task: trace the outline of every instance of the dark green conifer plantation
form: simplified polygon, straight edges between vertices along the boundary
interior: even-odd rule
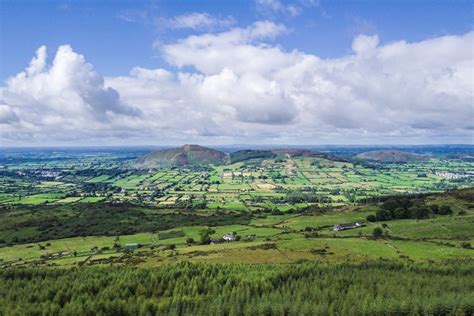
[[[383,261],[362,263],[311,263],[287,265],[223,265],[182,263],[152,269],[128,267],[90,267],[69,270],[35,269],[6,269],[0,271],[0,315],[389,315],[412,314],[441,315],[472,315],[474,311],[474,262],[420,263],[406,264]]]

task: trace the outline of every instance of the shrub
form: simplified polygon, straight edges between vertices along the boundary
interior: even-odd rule
[[[442,205],[439,209],[439,214],[444,215],[449,215],[453,213],[451,207],[448,205]]]
[[[248,249],[255,250],[259,249],[264,250],[277,249],[277,245],[275,243],[271,242],[268,242],[260,245],[248,247],[250,248]]]
[[[284,214],[278,209],[276,208],[272,210],[271,213],[273,215],[280,215]]]
[[[376,238],[380,238],[383,234],[383,232],[382,228],[378,227],[376,227],[372,232],[372,236]]]
[[[168,244],[170,245],[165,245],[163,249],[164,250],[173,250],[177,247],[176,246],[175,244]]]
[[[378,221],[377,220],[377,219],[375,215],[371,214],[372,215],[369,215],[366,217],[367,221],[372,222]]]
[[[320,237],[319,233],[316,231],[312,231],[314,232],[306,232],[304,235],[305,238],[316,238]]]
[[[312,249],[310,252],[315,255],[326,255],[327,251],[327,249],[323,248],[314,248],[316,249]]]
[[[215,233],[215,230],[211,229],[212,228],[208,228],[200,231],[200,236],[201,238],[200,243],[204,245],[207,244],[209,244],[211,240],[211,235]]]
[[[419,219],[424,219],[429,217],[430,212],[428,208],[424,207],[415,207],[411,209],[412,217],[412,218]]]

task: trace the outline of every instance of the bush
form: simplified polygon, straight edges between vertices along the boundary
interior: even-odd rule
[[[382,228],[378,227],[377,227],[372,231],[372,235],[374,238],[378,238],[382,237],[383,233],[383,232]]]
[[[200,238],[201,236],[200,243],[203,245],[209,244],[211,241],[211,235],[215,233],[215,230],[214,230],[210,228],[206,228],[208,229],[201,230],[200,233]]]
[[[447,205],[442,205],[439,209],[439,214],[444,215],[449,215],[453,213],[451,207]]]
[[[412,217],[412,218],[419,219],[424,219],[429,217],[430,213],[429,209],[425,207],[415,207],[411,209]]]
[[[305,238],[316,238],[320,237],[319,233],[316,231],[312,231],[314,232],[306,232],[304,235]]]
[[[460,245],[461,247],[467,249],[471,249],[472,247],[470,243],[468,242],[462,242]]]
[[[173,250],[177,247],[176,246],[175,244],[168,244],[170,245],[165,245],[163,249],[164,250]]]
[[[459,213],[457,214],[462,216],[467,214],[468,213],[464,210],[462,210],[458,212]]]
[[[367,221],[372,222],[378,221],[377,220],[376,216],[371,214],[372,215],[369,215],[366,217]]]
[[[273,215],[280,215],[284,214],[278,209],[276,208],[272,210],[271,213]]]

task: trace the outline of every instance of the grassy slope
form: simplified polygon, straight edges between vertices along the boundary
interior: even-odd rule
[[[227,233],[235,232],[242,237],[242,241],[215,245],[186,245],[186,237],[198,241],[200,237],[199,233],[205,226],[185,226],[154,232],[145,232],[120,236],[119,241],[122,246],[128,243],[139,243],[145,245],[134,254],[140,259],[140,265],[147,266],[161,265],[168,262],[184,261],[228,263],[289,263],[304,260],[325,260],[330,261],[388,259],[413,260],[418,261],[463,258],[474,259],[474,250],[460,247],[463,242],[474,243],[474,209],[466,197],[453,194],[443,194],[425,198],[427,204],[442,203],[449,203],[455,211],[454,215],[443,216],[439,215],[423,220],[405,219],[383,222],[388,225],[384,230],[393,237],[375,240],[370,237],[373,228],[380,226],[382,222],[370,223],[365,227],[334,233],[331,228],[334,224],[364,220],[367,215],[374,212],[375,206],[336,209],[323,214],[303,215],[296,214],[270,215],[265,218],[252,219],[249,223],[216,226],[212,238],[218,238]],[[26,260],[27,264],[40,260],[41,256],[62,253],[64,258],[53,258],[45,262],[63,265],[73,265],[81,261],[122,255],[113,249],[114,237],[98,237],[80,237],[61,239],[0,248],[0,259],[5,264],[21,264]],[[305,231],[307,227],[318,229],[319,238],[305,238]],[[0,235],[17,234],[35,234],[35,231],[14,231],[4,230]],[[177,230],[182,232],[179,237],[159,238]],[[177,245],[175,250],[163,250],[165,245]],[[96,247],[99,249],[105,247],[110,248],[100,252],[91,249]],[[467,215],[456,215],[460,210],[464,210]],[[32,214],[24,213],[28,218],[36,219]],[[76,258],[71,255],[73,251],[77,251]],[[41,250],[39,245],[46,246]]]

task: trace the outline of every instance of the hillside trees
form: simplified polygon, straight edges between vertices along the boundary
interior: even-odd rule
[[[368,215],[366,219],[371,222],[380,221],[387,221],[395,219],[424,219],[429,218],[432,214],[449,215],[453,213],[451,207],[448,205],[440,205],[442,206],[434,205],[426,206],[422,200],[418,200],[415,198],[401,197],[399,198],[391,198],[385,201],[376,212],[375,215]]]
[[[152,269],[128,267],[87,268],[70,270],[38,269],[0,269],[0,314],[5,315],[226,315],[328,315],[343,314],[347,315],[422,314],[436,315],[443,314],[470,315],[474,313],[472,289],[474,285],[471,275],[474,271],[473,262],[451,262],[440,264],[402,264],[380,261],[376,262],[334,264],[326,263],[309,263],[297,265],[223,265],[182,263]]]

